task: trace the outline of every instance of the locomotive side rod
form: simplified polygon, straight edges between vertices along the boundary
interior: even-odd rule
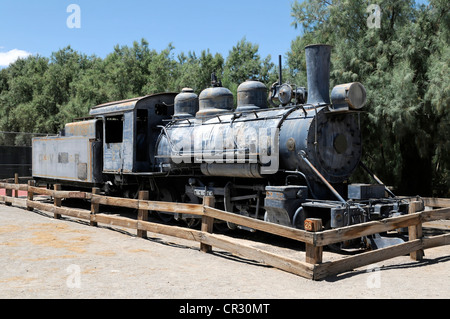
[[[338,199],[340,201],[344,204],[348,204],[347,203],[342,197],[333,187],[320,173],[311,163],[306,157],[306,153],[303,150],[299,152],[299,154],[303,160],[311,169],[321,180],[330,190]]]
[[[396,196],[392,191],[388,189],[385,185],[370,169],[361,161],[360,160],[360,164],[363,169],[379,184],[382,185],[384,185],[385,189],[391,196],[391,197],[396,198]]]

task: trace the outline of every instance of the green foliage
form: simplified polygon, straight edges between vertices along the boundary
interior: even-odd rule
[[[270,62],[270,55],[263,60],[258,53],[258,46],[243,39],[233,49],[226,63],[221,54],[203,50],[198,57],[194,52],[182,53],[175,59],[173,52],[174,48],[172,44],[160,52],[153,50],[144,38],[139,42],[135,41],[131,47],[116,45],[113,51],[103,59],[95,56],[87,56],[75,51],[69,46],[53,53],[49,58],[34,56],[18,60],[7,68],[0,70],[0,131],[46,133],[55,133],[62,129],[66,123],[78,118],[87,116],[91,107],[104,103],[162,92],[180,92],[183,87],[191,87],[198,93],[211,85],[211,73],[215,72],[218,77],[235,89],[241,83],[237,82],[254,76],[266,81],[273,66]],[[20,143],[20,137],[15,143]]]
[[[414,1],[383,0],[377,2],[381,10],[380,28],[369,28],[367,22],[371,11],[366,10],[373,1],[343,0],[309,0],[304,2],[295,1],[292,6],[293,26],[303,28],[304,33],[292,42],[291,50],[288,54],[288,64],[291,68],[290,76],[304,83],[306,78],[304,46],[314,43],[325,43],[333,45],[331,80],[331,86],[342,83],[357,81],[363,83],[367,90],[368,102],[362,121],[364,145],[364,160],[387,184],[395,186],[399,194],[450,196],[450,145],[446,137],[450,133],[449,118],[449,92],[450,88],[449,73],[449,21],[450,5],[448,1],[431,0],[429,6],[415,6]]]

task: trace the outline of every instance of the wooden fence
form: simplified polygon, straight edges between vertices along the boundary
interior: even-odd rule
[[[139,192],[139,199],[130,199],[102,196],[98,188],[93,188],[92,192],[62,191],[60,185],[55,185],[53,190],[33,186],[35,182],[31,180],[26,184],[0,183],[0,189],[6,189],[5,195],[0,196],[0,201],[8,205],[14,205],[53,213],[55,218],[59,218],[63,215],[89,221],[92,226],[102,224],[119,226],[136,230],[139,237],[146,237],[147,232],[156,233],[199,242],[201,251],[210,252],[213,247],[310,279],[317,280],[384,260],[408,254],[415,260],[422,260],[424,249],[450,244],[450,233],[428,237],[422,236],[422,223],[450,218],[450,199],[421,198],[411,201],[409,214],[401,216],[349,226],[333,230],[322,230],[321,219],[309,219],[305,221],[305,231],[270,223],[227,212],[214,208],[214,197],[205,196],[202,204],[190,204],[152,201],[148,201],[148,191]],[[213,224],[215,219],[229,222],[295,240],[305,243],[305,260],[298,260],[279,255],[243,244],[225,236],[213,234]],[[323,261],[323,247],[327,245],[379,233],[395,230],[408,226],[409,241],[399,244],[330,261]],[[168,212],[201,216],[202,222],[200,230],[160,224],[147,221],[148,211]],[[138,218],[134,219],[98,213],[100,205],[138,209]],[[90,200],[91,210],[62,207],[61,200],[65,198],[77,198]],[[45,203],[33,199],[35,194],[51,196],[54,204]],[[17,197],[17,191],[27,191],[27,199]],[[435,209],[424,211],[425,206]]]

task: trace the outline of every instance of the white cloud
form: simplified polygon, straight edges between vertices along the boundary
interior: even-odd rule
[[[7,52],[0,52],[0,67],[3,67],[8,66],[15,61],[20,58],[25,58],[31,55],[32,54],[26,51],[17,49],[14,49]]]

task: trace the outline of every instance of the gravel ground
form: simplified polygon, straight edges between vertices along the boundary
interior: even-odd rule
[[[216,250],[211,254],[200,253],[198,243],[150,233],[148,239],[137,238],[131,230],[114,229],[106,227],[90,227],[85,222],[66,218],[55,220],[49,214],[35,211],[31,212],[18,208],[0,205],[0,299],[33,299],[37,298],[54,299],[115,299],[119,298],[172,299],[280,299],[356,298],[445,299],[450,298],[450,246],[442,246],[425,251],[425,259],[421,262],[415,262],[405,255],[319,281],[313,281]],[[304,250],[290,250],[272,245],[266,249],[304,259]],[[323,259],[340,257],[325,251]],[[252,245],[261,248],[266,246],[263,241],[256,241]]]

